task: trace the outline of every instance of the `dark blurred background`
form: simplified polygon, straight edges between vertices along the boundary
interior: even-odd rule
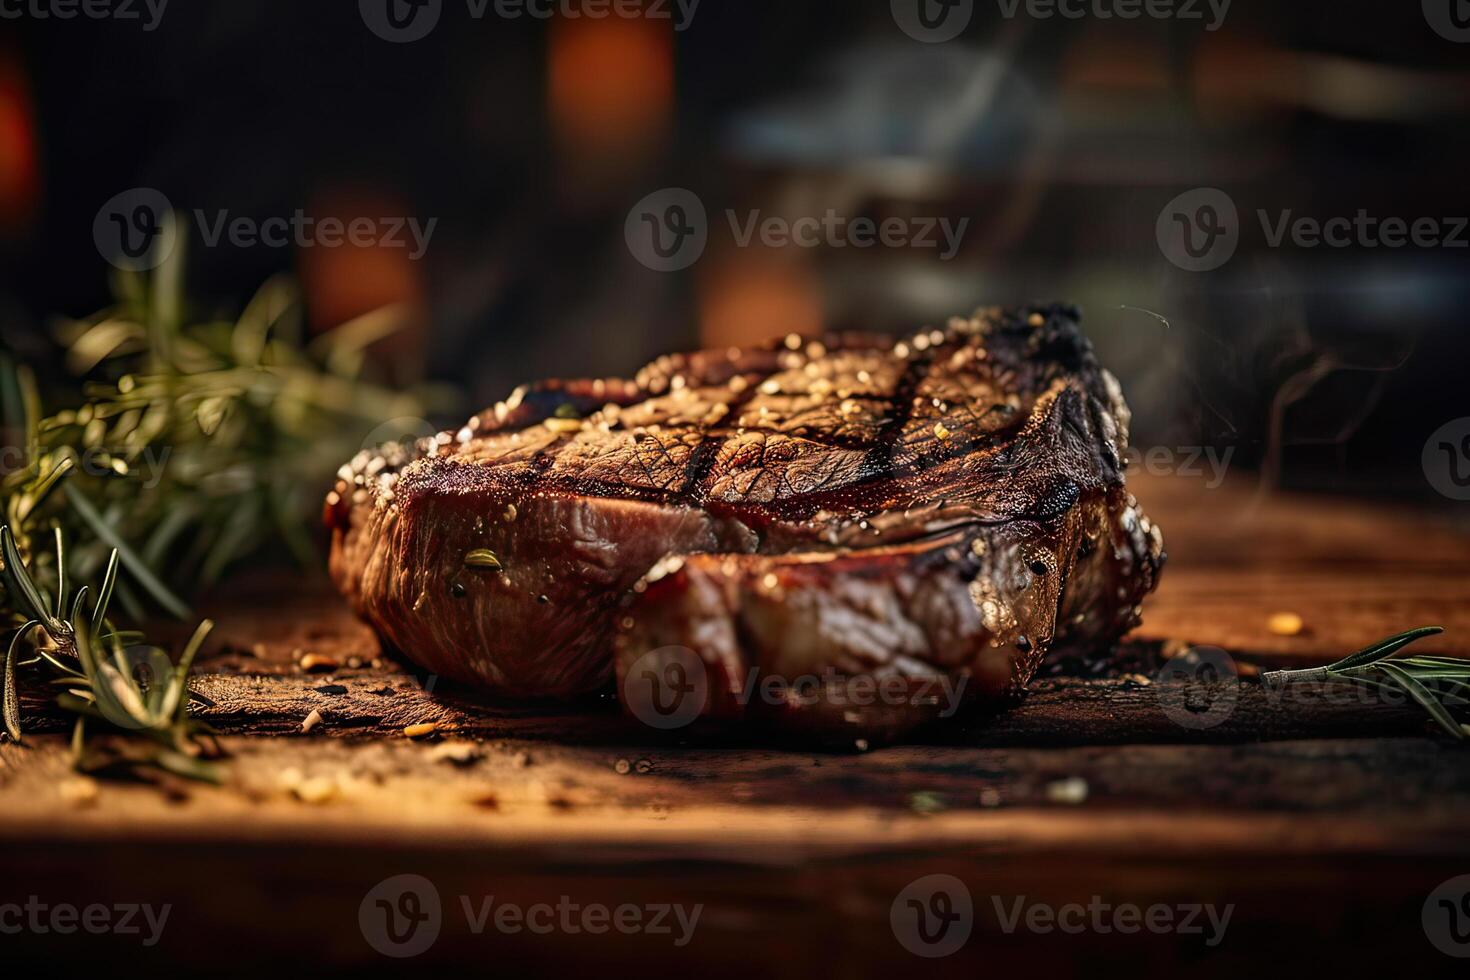
[[[1434,3],[1236,0],[1216,30],[1208,4],[1189,2],[1199,19],[1004,16],[997,0],[932,13],[970,16],[957,38],[930,44],[905,32],[890,0],[702,0],[687,23],[677,3],[659,4],[668,17],[506,17],[445,0],[433,31],[410,44],[382,40],[356,0],[171,0],[153,30],[142,0],[138,20],[36,17],[9,0],[0,27],[0,318],[6,343],[58,373],[50,321],[107,305],[109,268],[91,233],[102,204],[130,187],[158,188],[178,208],[262,219],[293,214],[438,219],[424,257],[391,247],[275,248],[189,243],[188,290],[202,303],[236,310],[267,277],[286,271],[301,280],[310,324],[320,330],[390,302],[417,310],[411,335],[389,342],[383,355],[400,381],[420,376],[460,385],[468,411],[537,376],[625,375],[661,351],[847,327],[906,330],[984,305],[1053,298],[1073,302],[1134,407],[1136,444],[1234,448],[1233,465],[1270,484],[1438,501],[1419,463],[1429,433],[1470,410],[1463,370],[1469,354],[1466,229],[1458,247],[1270,246],[1255,215],[1436,218],[1447,235],[1470,210],[1465,174],[1470,133],[1470,46],[1434,29]],[[740,216],[969,219],[959,249],[740,246],[725,210]],[[646,268],[624,239],[630,208],[666,186],[694,190],[708,211],[708,247],[693,266],[670,273]],[[1191,272],[1170,260],[1155,233],[1163,208],[1180,194],[1200,186],[1223,189],[1240,211],[1239,249],[1218,269]],[[1462,0],[1442,0],[1444,18],[1470,14]],[[375,0],[411,17],[407,0]]]

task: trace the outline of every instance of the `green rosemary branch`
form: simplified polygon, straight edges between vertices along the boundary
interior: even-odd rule
[[[7,590],[26,621],[12,636],[5,653],[3,712],[5,732],[17,743],[23,738],[17,691],[18,667],[42,663],[54,674],[50,683],[62,689],[57,704],[76,715],[73,733],[74,762],[81,768],[96,768],[115,760],[104,752],[88,752],[86,738],[89,724],[142,738],[144,748],[121,757],[134,765],[150,765],[187,778],[219,782],[219,768],[205,756],[219,752],[202,738],[211,731],[187,712],[190,701],[208,702],[190,689],[187,682],[193,661],[212,625],[207,619],[196,630],[176,665],[161,648],[126,643],[134,636],[117,631],[106,616],[118,581],[119,554],[113,551],[94,606],[87,608],[88,586],[80,588],[68,607],[68,585],[63,571],[52,597],[37,583],[21,556],[9,526],[0,527],[0,548]],[[63,534],[55,530],[56,569],[67,568]],[[27,644],[34,657],[21,663],[18,659]]]
[[[1441,696],[1441,690],[1458,705],[1465,703],[1465,696],[1470,694],[1470,660],[1432,656],[1396,657],[1403,649],[1419,639],[1444,632],[1440,626],[1413,629],[1379,641],[1335,663],[1321,667],[1269,672],[1262,675],[1262,682],[1270,689],[1279,689],[1287,684],[1309,682],[1336,682],[1364,684],[1382,689],[1398,690],[1417,702],[1445,732],[1457,740],[1470,736],[1470,726],[1457,721]]]
[[[60,327],[67,366],[83,380],[76,392],[57,398],[59,408],[44,414],[34,372],[0,350],[0,425],[10,449],[22,449],[23,465],[0,477],[0,518],[10,525],[21,553],[46,581],[58,576],[44,538],[59,524],[70,542],[68,574],[85,580],[100,573],[115,550],[122,561],[116,601],[137,621],[153,609],[188,619],[188,596],[216,582],[229,568],[269,547],[283,547],[307,568],[319,565],[312,529],[336,466],[362,448],[370,432],[377,443],[426,432],[425,418],[455,406],[438,390],[401,392],[370,382],[365,375],[367,347],[396,330],[402,318],[392,310],[377,311],[308,341],[297,290],[283,278],[267,282],[236,319],[187,318],[180,248],[153,274],[121,273],[115,281],[116,303],[93,317]],[[8,596],[0,611],[18,612]]]

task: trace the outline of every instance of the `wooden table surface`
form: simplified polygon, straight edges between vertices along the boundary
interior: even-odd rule
[[[866,976],[921,969],[974,975],[1006,965],[1067,974],[1113,969],[1222,976],[1261,964],[1357,974],[1409,967],[1435,976],[1462,965],[1432,948],[1420,919],[1427,897],[1444,880],[1470,872],[1470,756],[1405,706],[1266,695],[1254,674],[1260,666],[1324,663],[1393,631],[1432,622],[1448,629],[1424,648],[1470,656],[1470,533],[1449,519],[1324,498],[1259,494],[1253,484],[1138,477],[1135,492],[1164,530],[1171,564],[1138,632],[1112,661],[1056,664],[1014,711],[905,745],[860,752],[813,752],[734,733],[660,736],[624,719],[606,696],[574,705],[508,705],[414,674],[380,655],[371,637],[318,582],[280,578],[243,585],[200,606],[220,621],[197,687],[217,703],[205,712],[231,754],[225,786],[81,779],[70,772],[62,720],[29,699],[39,730],[22,745],[0,744],[1,931],[6,901],[170,903],[174,908],[160,943],[143,949],[134,936],[0,934],[11,963],[67,953],[244,971],[268,960],[318,973],[392,968],[366,941],[358,914],[371,887],[391,875],[420,874],[435,885],[444,907],[440,938],[410,965],[503,971],[609,965],[662,973]],[[663,935],[475,932],[459,901],[702,905],[698,928],[683,947]],[[1004,931],[997,908],[1025,902],[1233,906],[1229,928],[1216,946],[1199,935]],[[937,872],[959,877],[974,898],[974,934],[945,959],[917,959],[898,941],[889,919],[896,898],[912,881]],[[1234,707],[1217,725],[1190,722],[1203,709],[1153,677],[1191,644],[1221,647],[1240,665],[1241,683],[1211,690]],[[1301,636],[1273,636],[1266,623],[1273,611],[1297,612],[1307,624]],[[403,728],[433,720],[440,730],[428,741],[404,738]],[[305,652],[338,662],[328,674],[301,670]],[[323,718],[306,736],[299,729],[312,710]]]

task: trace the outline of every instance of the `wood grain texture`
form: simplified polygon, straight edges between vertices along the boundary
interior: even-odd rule
[[[1164,529],[1172,561],[1136,639],[1111,659],[1056,665],[1012,711],[926,733],[920,744],[835,752],[775,743],[743,730],[655,734],[624,718],[608,696],[570,705],[507,704],[416,674],[379,652],[371,636],[321,587],[257,579],[202,607],[220,620],[197,687],[216,702],[205,714],[231,754],[225,786],[81,779],[71,773],[62,718],[28,687],[26,745],[0,744],[0,846],[9,856],[3,896],[42,893],[57,901],[114,896],[176,903],[177,926],[148,958],[172,967],[240,942],[270,962],[322,962],[327,973],[384,967],[358,931],[358,906],[368,888],[388,875],[411,872],[433,879],[447,902],[445,935],[415,966],[579,969],[635,962],[643,973],[880,976],[925,965],[897,945],[887,920],[894,895],[921,874],[956,874],[986,910],[990,894],[1048,901],[1221,901],[1237,906],[1229,937],[1215,949],[1190,936],[1005,934],[991,913],[977,914],[977,937],[936,972],[974,975],[1000,968],[1236,976],[1268,945],[1282,970],[1443,968],[1419,926],[1420,905],[1435,884],[1470,867],[1470,754],[1430,731],[1420,711],[1339,691],[1268,696],[1254,677],[1260,667],[1324,662],[1398,629],[1433,621],[1449,629],[1425,648],[1470,655],[1470,536],[1435,518],[1331,501],[1257,497],[1249,485],[1207,490],[1196,480],[1140,480],[1137,493]],[[493,894],[509,900],[702,902],[709,917],[687,949],[648,937],[475,934],[451,907],[459,896]],[[1243,671],[1239,684],[1174,686],[1157,681],[1164,662],[1192,643],[1225,647]],[[56,936],[6,937],[17,963],[55,951]],[[1302,615],[1308,629],[1298,637],[1272,636],[1265,620],[1278,609]],[[140,955],[114,937],[76,937],[89,956]],[[428,741],[404,738],[404,727],[432,721],[439,729]],[[338,664],[324,673],[301,670],[306,653]],[[299,731],[311,711],[322,717],[308,736]]]

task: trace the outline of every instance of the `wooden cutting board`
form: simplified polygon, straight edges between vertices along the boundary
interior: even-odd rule
[[[1470,756],[1408,707],[1268,698],[1254,676],[1259,667],[1322,663],[1410,625],[1446,626],[1424,649],[1470,656],[1470,532],[1442,518],[1320,498],[1260,494],[1251,484],[1140,477],[1135,492],[1164,530],[1171,562],[1140,630],[1113,661],[1054,665],[1014,711],[916,744],[862,752],[813,752],[730,733],[669,739],[626,721],[606,696],[574,705],[504,704],[415,674],[385,657],[327,587],[294,574],[243,583],[200,607],[220,621],[198,687],[217,703],[206,714],[232,755],[226,786],[84,780],[70,774],[63,718],[46,716],[24,745],[0,744],[0,846],[6,854],[0,904],[33,894],[55,902],[170,902],[174,908],[160,943],[144,950],[133,936],[6,934],[0,944],[16,963],[46,955],[129,957],[129,962],[253,969],[259,959],[344,971],[392,965],[365,940],[359,914],[369,890],[386,877],[410,872],[431,880],[444,902],[442,933],[412,965],[503,971],[600,966],[663,973],[873,976],[920,968],[973,976],[1000,969],[1226,975],[1258,963],[1265,948],[1277,969],[1448,970],[1457,963],[1432,948],[1420,920],[1426,898],[1441,881],[1470,871]],[[699,903],[703,916],[687,946],[656,935],[474,932],[460,902],[490,895],[518,903]],[[1005,931],[998,908],[1026,904],[1233,905],[1231,924],[1217,946],[1198,935]],[[940,960],[914,958],[889,925],[895,899],[912,881],[937,872],[961,878],[974,898],[975,930],[965,947]],[[1155,679],[1163,662],[1192,644],[1223,647],[1241,667],[1227,716],[1216,725],[1193,724]],[[1299,614],[1307,627],[1297,637],[1271,634],[1266,621],[1277,610]],[[438,731],[423,741],[405,738],[404,728],[433,721]]]

